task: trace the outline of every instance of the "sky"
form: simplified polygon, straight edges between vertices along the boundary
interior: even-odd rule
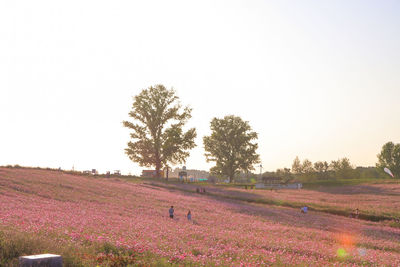
[[[212,164],[205,161],[202,137],[208,134],[211,118],[234,114],[247,121],[258,134],[259,152],[264,171],[291,166],[294,158],[329,161],[347,157],[356,166],[374,166],[383,143],[390,141],[400,143],[400,1],[339,0],[335,1],[268,1],[264,0],[244,1],[161,1],[0,1],[0,165],[17,164],[21,165],[83,170],[95,168],[101,172],[119,170],[125,173],[140,174],[142,168],[128,159],[124,152],[130,131],[122,126],[122,121],[127,119],[135,95],[151,85],[162,84],[169,88],[174,88],[182,104],[193,108],[192,118],[186,126],[197,128],[196,146],[186,163],[187,168],[208,170]]]

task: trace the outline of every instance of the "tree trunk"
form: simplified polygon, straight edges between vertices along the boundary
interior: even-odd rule
[[[229,183],[232,183],[233,181],[233,177],[234,179],[233,175],[230,175],[229,178]]]
[[[157,149],[157,145],[155,148],[155,157],[156,173],[156,178],[161,178],[160,172],[161,166],[161,162],[159,150]]]
[[[156,163],[156,178],[161,178],[160,171],[161,167],[161,163],[159,161],[157,162]]]

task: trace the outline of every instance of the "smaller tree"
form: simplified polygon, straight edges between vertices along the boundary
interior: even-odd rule
[[[293,179],[294,178],[291,172],[290,173],[290,168],[285,168],[281,169],[277,169],[276,172],[276,176],[282,178],[284,183],[286,183]]]
[[[302,169],[303,173],[309,174],[313,172],[314,172],[314,170],[313,165],[311,161],[307,159],[305,159],[302,164]]]
[[[339,159],[335,161],[335,160],[332,161],[329,167],[332,171],[334,171],[336,176],[339,177],[343,178],[348,177],[351,175],[351,171],[354,169],[352,165],[351,164],[349,159],[345,157],[346,158]]]
[[[295,174],[302,174],[303,172],[303,167],[298,156],[297,155],[293,162],[292,167],[292,172]]]
[[[378,163],[376,164],[377,168],[381,169],[382,171],[385,167],[389,168],[395,177],[400,177],[400,143],[396,144],[392,142],[388,142],[382,146],[381,152],[377,155],[378,159]]]
[[[332,160],[329,166],[329,169],[335,172],[340,170],[340,160],[334,161],[336,160]]]
[[[316,172],[320,173],[324,173],[328,171],[329,165],[326,161],[322,162],[323,161],[319,161],[314,163],[314,168]]]
[[[349,170],[354,168],[352,166],[349,159],[345,157],[344,159],[343,157],[340,161],[340,169],[343,170]]]
[[[213,174],[227,176],[229,179],[229,183],[233,181],[235,175],[240,173],[241,171],[246,172],[254,169],[254,164],[259,163],[259,156],[256,152],[258,144],[254,142],[257,138],[257,133],[253,132],[248,122],[242,120],[240,117],[232,116],[226,116],[222,119],[215,118],[211,121],[210,126],[212,132],[210,136],[205,136],[203,139],[205,154],[207,162],[214,162],[217,164],[210,169]]]
[[[323,164],[323,172],[328,172],[329,168],[329,165],[327,161],[324,161]]]
[[[276,171],[276,175],[282,177],[286,177],[291,175],[290,168],[278,168]]]

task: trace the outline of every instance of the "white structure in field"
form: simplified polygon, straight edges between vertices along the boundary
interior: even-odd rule
[[[42,254],[38,255],[24,256],[19,257],[19,266],[22,267],[29,267],[33,266],[40,267],[44,266],[49,267],[62,267],[62,258],[60,255],[50,254]]]

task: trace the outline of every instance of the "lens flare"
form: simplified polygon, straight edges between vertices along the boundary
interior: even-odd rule
[[[346,257],[348,254],[344,248],[339,248],[337,251],[337,256],[340,257]]]
[[[342,234],[340,237],[340,243],[343,247],[347,248],[351,248],[354,247],[354,237],[352,235],[346,234]]]
[[[354,235],[344,233],[337,236],[338,242],[340,246],[337,250],[336,252],[337,256],[341,258],[346,257],[350,254],[349,253],[355,246]]]

